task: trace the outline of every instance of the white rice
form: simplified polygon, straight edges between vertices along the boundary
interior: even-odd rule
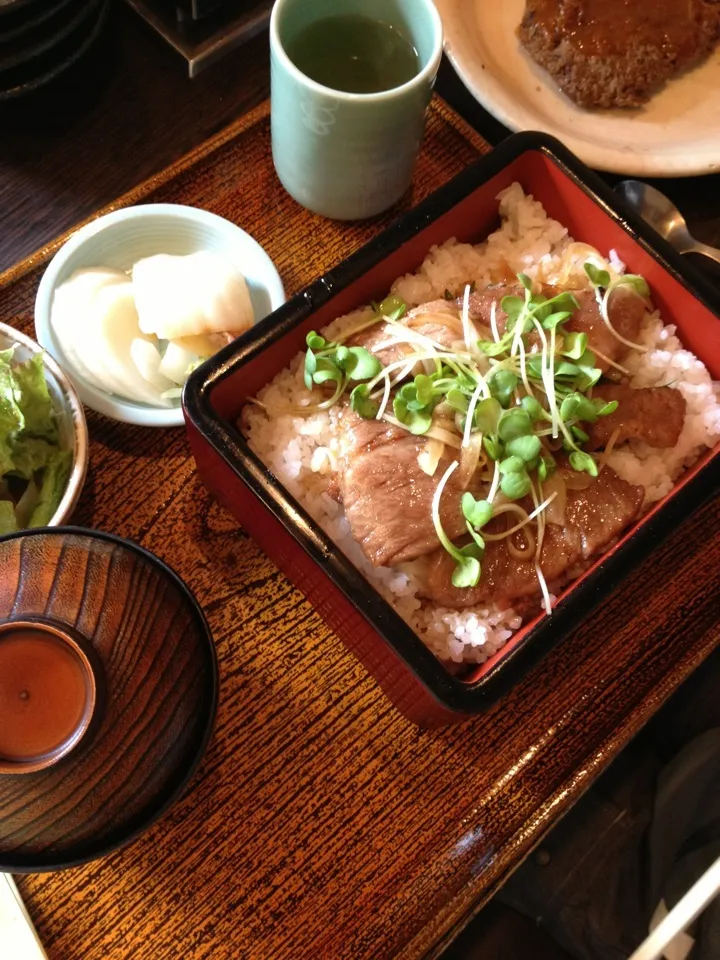
[[[283,370],[258,396],[265,409],[249,405],[244,412],[244,429],[251,447],[340,548],[441,660],[481,664],[499,649],[522,623],[514,609],[492,605],[460,610],[443,608],[420,599],[423,560],[391,567],[373,568],[352,536],[341,506],[326,492],[338,453],[338,439],[334,424],[335,413],[324,411],[305,417],[287,414],[288,405],[301,406],[313,402],[303,382],[303,355],[298,355],[287,370]],[[452,239],[432,249],[418,270],[397,280],[391,289],[411,307],[442,297],[447,290],[458,296],[469,282],[481,287],[520,272],[547,283],[562,277],[563,282],[587,283],[582,267],[588,256],[588,248],[578,244],[577,257],[566,228],[547,216],[542,206],[515,184],[499,195],[502,226],[484,242],[473,246]],[[668,384],[682,392],[687,404],[685,423],[676,448],[666,450],[654,449],[634,441],[611,453],[608,463],[626,480],[646,488],[645,508],[666,494],[682,471],[704,451],[720,440],[720,394],[704,365],[680,344],[673,326],[664,326],[656,312],[648,317],[640,338],[648,352],[631,351],[623,362],[631,374],[631,385],[637,387]],[[360,311],[334,322],[327,330],[330,337],[357,321]],[[606,256],[614,272],[620,273],[625,267],[610,250]]]

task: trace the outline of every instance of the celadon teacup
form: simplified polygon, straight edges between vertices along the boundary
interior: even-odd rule
[[[395,204],[409,188],[424,129],[425,115],[442,55],[442,23],[431,0],[276,0],[270,20],[272,149],[274,166],[285,189],[304,207],[335,220],[354,220],[375,216]],[[419,71],[410,81],[392,89],[377,93],[346,93],[321,85],[303,74],[288,57],[285,47],[312,22],[340,15],[357,15],[389,23],[409,39],[418,53]]]

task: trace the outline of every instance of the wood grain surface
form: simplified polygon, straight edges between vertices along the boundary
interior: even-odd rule
[[[209,618],[220,658],[221,697],[215,738],[187,797],[145,835],[125,850],[72,872],[24,877],[19,884],[51,960],[265,960],[279,958],[376,960],[437,955],[444,940],[468,919],[672,692],[717,645],[720,579],[720,512],[716,501],[699,510],[602,602],[595,615],[487,713],[458,728],[423,732],[399,716],[319,617],[200,485],[181,430],[153,431],[110,422],[91,414],[91,467],[76,522],[132,537],[170,563],[189,583]],[[211,208],[249,230],[275,259],[289,294],[332,266],[380,228],[382,222],[344,226],[321,220],[296,207],[279,187],[270,166],[268,120],[263,110],[224,135],[193,166],[179,165],[168,182],[154,181],[130,197],[190,203]],[[415,184],[416,199],[469,163],[484,146],[469,130],[450,122],[436,101]],[[29,329],[39,272],[36,260],[4,275],[0,316]]]
[[[40,772],[26,775],[0,774],[0,868],[8,870],[56,867],[101,854],[125,841],[158,816],[182,789],[203,752],[214,717],[217,681],[214,653],[205,623],[192,598],[179,582],[145,552],[113,539],[97,538],[68,531],[29,533],[0,540],[0,622],[37,617],[74,632],[98,666],[98,714],[86,738],[60,763]]]
[[[104,36],[84,60],[54,84],[22,99],[0,104],[0,270],[9,267],[96,210],[170,164],[266,98],[269,92],[268,35],[260,36],[190,82],[186,63],[121,0],[115,0]]]

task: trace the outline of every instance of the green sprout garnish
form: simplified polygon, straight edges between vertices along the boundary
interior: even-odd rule
[[[351,409],[364,419],[374,419],[379,411],[379,402],[370,398],[368,385],[365,383],[360,383],[350,392],[350,403]]]
[[[584,264],[584,270],[594,288],[595,287],[607,288],[610,284],[610,275],[608,271],[599,268],[589,261]]]
[[[486,500],[476,500],[470,492],[465,492],[461,499],[461,507],[463,515],[468,523],[471,524],[474,529],[479,530],[489,522],[493,514],[493,508],[491,503]]]
[[[351,381],[368,381],[382,370],[382,365],[376,357],[363,347],[348,347],[339,343],[327,341],[313,330],[306,337],[307,348],[304,369],[304,381],[307,388],[312,391],[313,385],[335,384],[333,395],[328,404],[332,405],[340,396]]]
[[[432,382],[427,375],[417,375],[414,380],[406,384],[396,393],[393,403],[393,408],[395,415],[399,421],[407,426],[412,434],[426,434],[431,425],[433,409],[439,399],[434,392]]]
[[[374,302],[371,305],[376,315],[377,319],[384,319],[392,321],[396,321],[400,320],[407,310],[407,305],[401,298],[394,295],[390,295],[378,304]]]
[[[456,565],[452,575],[452,582],[455,587],[462,588],[475,587],[479,581],[481,573],[481,559],[484,542],[475,540],[464,547],[456,547],[445,532],[440,519],[439,506],[444,488],[450,476],[459,464],[455,460],[448,468],[438,484],[433,498],[431,511],[434,528],[439,541],[448,554],[454,559]]]
[[[518,385],[519,381],[517,375],[510,370],[499,368],[488,380],[488,385],[492,396],[497,399],[501,406],[506,408],[510,405],[514,392]]]
[[[586,262],[584,265],[585,272],[594,288],[599,288],[607,290],[614,289],[620,286],[625,286],[630,288],[636,292],[640,297],[647,298],[650,296],[650,290],[646,280],[642,276],[633,274],[625,274],[618,277],[612,281],[610,275],[606,270],[599,269],[590,262]]]
[[[467,489],[461,496],[461,509],[470,543],[462,547],[452,542],[441,525],[439,505],[444,487],[459,461],[452,462],[437,485],[431,515],[439,543],[456,563],[451,582],[457,587],[474,587],[480,580],[485,541],[482,530],[493,519],[495,498],[499,490],[522,519],[512,530],[541,515],[556,492],[543,501],[542,485],[558,469],[554,453],[562,448],[572,470],[598,476],[598,462],[584,447],[589,441],[588,427],[617,409],[617,402],[589,395],[603,375],[585,333],[566,326],[580,306],[577,299],[567,290],[550,297],[534,292],[530,277],[519,273],[520,294],[504,296],[499,305],[505,315],[504,327],[499,327],[493,310],[491,325],[493,339],[471,343],[467,316],[463,313],[464,346],[448,348],[421,333],[406,331],[398,322],[406,312],[406,303],[394,295],[373,306],[374,316],[365,326],[384,321],[390,342],[409,343],[412,351],[384,365],[367,349],[328,341],[315,332],[308,334],[304,373],[306,386],[326,385],[333,393],[320,407],[332,406],[349,387],[349,407],[363,419],[383,418],[417,436],[443,437],[434,432],[438,407],[442,404],[441,428],[453,422],[463,450],[472,443],[472,456],[481,454],[484,467],[491,473],[485,499],[476,499]],[[650,292],[644,279],[633,274],[613,279],[610,272],[588,261],[583,268],[594,290],[604,322],[612,329],[607,312],[609,295],[621,285],[646,298]],[[534,509],[515,503],[532,497]],[[445,290],[445,299],[456,300],[451,291]]]

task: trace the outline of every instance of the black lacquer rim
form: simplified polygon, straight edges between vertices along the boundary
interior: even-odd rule
[[[13,26],[12,17],[7,16],[3,18],[0,14],[0,44],[4,44],[44,25],[44,29],[48,26],[47,21],[67,6],[75,2],[75,0],[53,0],[53,4],[49,5],[45,3],[35,11],[31,10],[29,17],[14,15],[19,19]],[[8,20],[11,20],[11,27],[7,26]]]
[[[39,0],[9,0],[11,1],[0,4],[0,21],[1,23],[4,16],[13,16],[18,10],[23,10],[28,6],[39,2]]]
[[[646,552],[712,495],[720,481],[720,457],[716,457],[674,494],[655,515],[643,521],[626,542],[581,582],[480,679],[469,684],[453,676],[332,543],[300,504],[280,484],[248,446],[237,429],[217,416],[211,405],[212,391],[220,382],[284,336],[345,287],[355,281],[527,151],[535,151],[546,157],[696,298],[720,318],[720,293],[616,195],[603,181],[555,138],[535,131],[512,134],[496,148],[470,166],[354,254],[299,293],[241,338],[199,367],[187,381],[183,394],[183,407],[186,417],[234,472],[322,569],[438,702],[447,709],[463,714],[478,713],[508,690],[523,673],[582,623],[600,601]],[[299,519],[298,523],[289,522],[290,513]]]
[[[38,58],[51,55],[55,47],[67,39],[76,31],[97,12],[103,0],[83,0],[70,18],[62,16],[68,12],[62,7],[53,13],[61,23],[58,27],[53,24],[46,24],[41,29],[50,32],[34,38],[26,39],[19,49],[17,37],[10,36],[6,40],[0,33],[0,81],[4,74],[22,67]],[[3,52],[2,48],[13,45],[12,53]]]
[[[209,625],[201,606],[188,586],[177,573],[158,557],[133,541],[110,533],[72,526],[35,528],[1,536],[0,543],[33,536],[72,535],[93,541],[102,540],[139,555],[145,562],[159,570],[160,574],[173,583],[194,614],[201,629],[209,667],[208,690],[209,698],[206,722],[196,750],[180,779],[157,808],[149,807],[132,819],[127,827],[120,827],[117,839],[93,847],[91,840],[78,845],[83,852],[71,859],[54,860],[50,857],[41,855],[22,857],[16,860],[8,859],[6,854],[0,852],[0,872],[23,874],[54,872],[82,865],[104,857],[130,844],[161,819],[184,794],[203,760],[213,733],[219,698],[219,668],[216,650]],[[67,762],[73,762],[70,755]]]
[[[110,0],[101,0],[93,12],[94,18],[90,17],[76,28],[74,36],[81,35],[80,42],[71,49],[66,47],[60,60],[47,67],[39,74],[34,74],[26,79],[12,81],[12,87],[3,86],[8,80],[0,74],[0,104],[31,94],[53,81],[78,63],[95,44],[104,29],[110,10]],[[51,59],[51,55],[57,53],[57,48],[44,55],[42,59]],[[61,45],[67,45],[72,38],[72,36],[64,38]],[[13,70],[25,69],[20,67]]]

